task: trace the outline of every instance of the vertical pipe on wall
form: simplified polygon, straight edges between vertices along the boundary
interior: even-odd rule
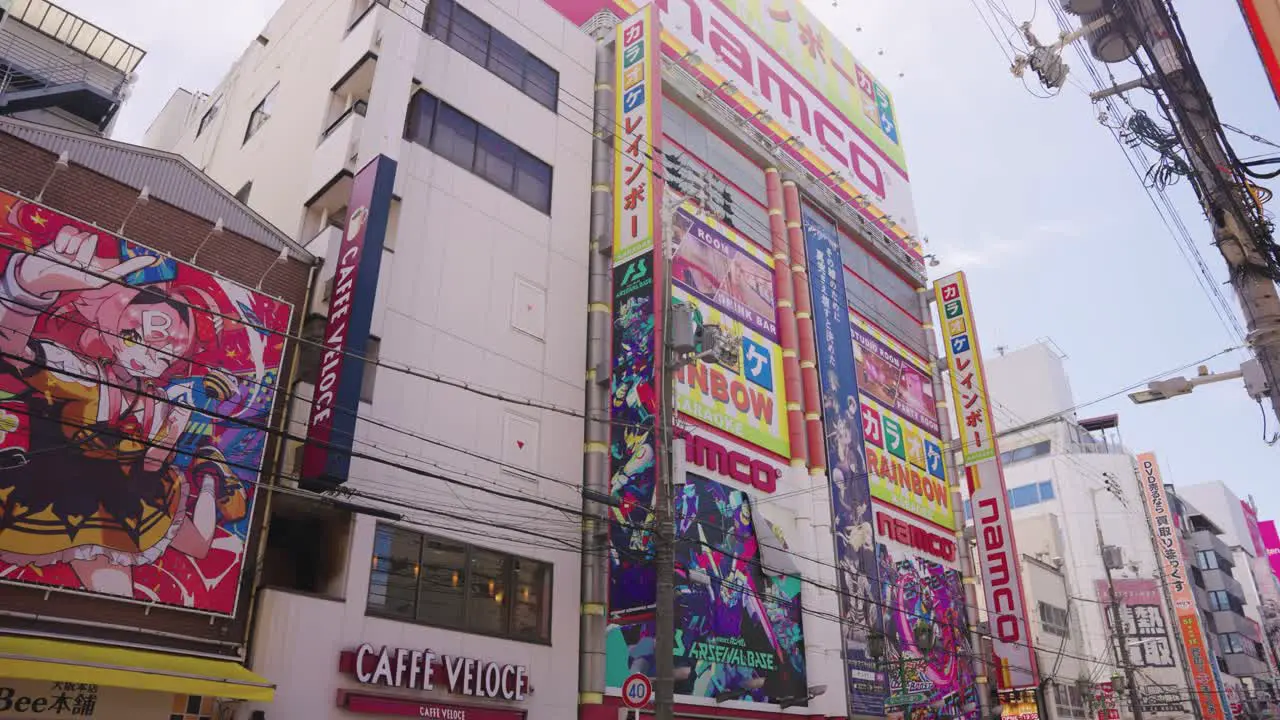
[[[784,195],[780,176],[777,168],[765,168],[769,226],[774,264],[774,275],[779,337],[782,350],[784,384],[792,467],[803,467],[808,463],[807,436],[803,404],[802,380],[798,356],[796,316],[793,302],[794,288],[784,209]],[[807,288],[802,292],[807,296]]]
[[[590,238],[585,399],[584,478],[583,521],[582,529],[579,686],[579,715],[584,720],[608,715],[603,703],[606,684],[605,649],[607,598],[607,518],[604,505],[592,499],[609,495],[609,441],[610,435],[608,393],[610,358],[612,213],[613,101],[612,46],[601,39],[596,41],[590,221]]]
[[[802,382],[803,402],[811,475],[826,477],[825,438],[822,423],[820,389],[816,358],[816,349],[806,266],[799,194],[795,181],[787,179],[782,184],[785,222],[790,253],[798,342],[799,363]]]
[[[961,495],[959,475],[961,469],[955,461],[955,451],[952,447],[952,433],[946,391],[938,364],[938,353],[934,336],[930,303],[933,294],[929,286],[916,288],[920,306],[921,327],[925,337],[926,360],[932,370],[931,378],[939,425],[939,439],[944,448],[942,453],[945,473],[948,479],[955,526],[960,529],[956,532],[957,558],[961,568],[965,596],[966,620],[970,630],[971,655],[973,659],[981,719],[989,718],[991,696],[987,672],[990,655],[984,651],[984,644],[979,629],[978,599],[976,590],[978,579],[970,544],[964,536],[965,521],[963,499]]]

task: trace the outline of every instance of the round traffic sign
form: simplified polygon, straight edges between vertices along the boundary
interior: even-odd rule
[[[639,709],[648,705],[652,698],[653,692],[652,683],[646,675],[639,673],[634,673],[625,680],[621,688],[623,702],[628,708]]]

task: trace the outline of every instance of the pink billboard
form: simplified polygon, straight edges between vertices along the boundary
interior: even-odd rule
[[[1242,509],[1250,538],[1253,544],[1255,557],[1263,557],[1266,551],[1265,545],[1262,538],[1259,527],[1259,522],[1256,510],[1248,501],[1241,501]]]
[[[1275,521],[1259,521],[1258,526],[1266,554],[1275,577],[1280,581],[1280,535],[1277,531]]]

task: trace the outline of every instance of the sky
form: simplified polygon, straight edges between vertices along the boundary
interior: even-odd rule
[[[1025,83],[1009,73],[1011,44],[1022,47],[1011,22],[1028,20],[1046,45],[1057,38],[1058,26],[1045,0],[820,0],[806,3],[893,92],[920,226],[942,265],[930,271],[935,278],[959,269],[967,271],[984,349],[990,354],[998,345],[1014,350],[1048,337],[1063,353],[1077,402],[1087,402],[1240,344],[1224,327],[1121,150],[1085,93],[1093,84],[1073,50],[1065,53],[1071,80],[1059,94],[1047,99],[1032,75]],[[60,4],[147,50],[134,90],[117,122],[115,138],[138,143],[152,119],[177,87],[209,92],[280,4],[278,0],[224,0],[215,4],[190,0],[60,0]],[[1165,402],[1134,406],[1124,395],[1080,408],[1080,417],[1119,412],[1122,441],[1135,452],[1156,451],[1167,482],[1182,485],[1221,480],[1242,497],[1253,494],[1263,518],[1280,518],[1280,484],[1274,483],[1279,449],[1263,443],[1263,415],[1238,381],[1226,381]],[[1236,3],[1175,0],[1194,55],[1224,122],[1280,143],[1280,114]],[[1186,180],[1167,191],[1217,282],[1225,283],[1227,273]],[[1241,158],[1276,150],[1234,134],[1230,139]],[[1238,350],[1210,361],[1211,371],[1235,370],[1245,356]],[[1137,76],[1132,64],[1108,65],[1120,82]],[[1153,109],[1147,93],[1130,93],[1134,105]],[[1231,311],[1239,315],[1233,292],[1223,286]],[[1280,431],[1268,408],[1268,433]]]

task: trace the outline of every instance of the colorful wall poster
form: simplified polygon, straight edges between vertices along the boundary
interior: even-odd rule
[[[886,660],[892,667],[899,662],[902,672],[887,674],[894,708],[916,720],[949,720],[953,718],[977,718],[976,710],[965,712],[965,706],[977,708],[978,700],[970,637],[968,630],[962,574],[957,567],[954,535],[946,537],[918,523],[909,515],[878,506],[875,510],[881,596],[886,608],[886,637],[896,639],[887,643]],[[922,621],[933,626],[935,648],[926,654],[914,645],[914,626]],[[898,532],[886,531],[892,523]]]
[[[909,421],[936,438],[940,432],[932,380],[932,372],[927,362],[888,335],[857,313],[852,313],[852,332],[855,356],[858,364],[858,380],[860,392],[892,410],[894,414]]]
[[[1171,668],[1177,665],[1168,622],[1164,610],[1164,598],[1158,583],[1153,579],[1140,579],[1122,578],[1113,580],[1119,608],[1119,615],[1124,624],[1127,648],[1119,650],[1122,654],[1127,652],[1130,663],[1137,667],[1154,668]],[[1098,601],[1105,605],[1110,603],[1110,587],[1106,580],[1096,580],[1095,585]],[[1114,625],[1113,615],[1108,612],[1105,619],[1109,628]],[[1115,646],[1121,648],[1118,635],[1111,637]]]
[[[288,304],[11,194],[0,193],[0,258],[6,278],[0,286],[0,446],[0,580],[101,594],[224,615],[235,615],[267,433],[292,312]]]
[[[647,0],[551,0],[550,4],[578,26],[606,8],[622,18],[651,3],[661,8],[663,53],[694,77],[704,88],[778,146],[781,151],[823,180],[840,198],[920,263],[922,254],[909,178],[904,165],[896,108],[887,89],[862,66],[798,0]]]
[[[1039,678],[1017,548],[1010,513],[1010,505],[991,415],[991,404],[982,363],[979,339],[964,273],[958,272],[935,281],[934,285],[952,390],[952,403],[959,433],[979,552],[979,562],[996,663],[993,669],[999,692],[1037,687]]]
[[[876,553],[871,497],[858,401],[858,389],[839,242],[834,225],[806,205],[803,209],[803,227],[812,299],[813,315],[832,506],[832,518],[846,677],[851,715],[885,715],[885,679],[877,662],[868,653],[870,631],[882,628],[884,615],[880,595],[879,565]]]
[[[646,531],[652,519],[655,488],[655,460],[659,445],[653,429],[659,412],[655,381],[661,337],[659,307],[662,278],[655,251],[654,233],[659,226],[661,180],[653,172],[649,158],[660,132],[657,82],[657,13],[651,7],[624,20],[616,28],[616,81],[618,87],[616,115],[627,129],[618,138],[614,195],[615,238],[611,392],[610,494],[618,503],[610,508],[610,572],[609,613],[612,618],[652,608],[655,597],[652,534]]]
[[[1212,648],[1207,646],[1196,602],[1187,573],[1179,534],[1154,453],[1142,453],[1137,456],[1139,483],[1150,526],[1153,530],[1161,568],[1178,623],[1179,632],[1194,687],[1194,691],[1202,720],[1230,720],[1231,713],[1222,700],[1223,695]]]
[[[763,683],[740,700],[774,704],[785,698],[802,700],[807,697],[806,664],[802,627],[801,582],[798,577],[761,572],[762,531],[748,493],[688,471],[675,497],[677,630],[675,654],[676,668],[689,668],[688,677],[676,681],[675,693],[713,699],[717,693],[744,688],[752,679]],[[654,623],[650,620],[610,625],[606,643],[606,686],[619,687],[632,672],[654,673]]]
[[[1258,524],[1259,530],[1270,566],[1276,579],[1280,582],[1280,536],[1275,521],[1267,520]]]
[[[728,314],[771,341],[777,341],[776,299],[774,289],[774,260],[768,253],[710,216],[699,216],[691,202],[687,202],[674,213],[671,241],[674,247],[672,262],[672,282],[702,300]]]

